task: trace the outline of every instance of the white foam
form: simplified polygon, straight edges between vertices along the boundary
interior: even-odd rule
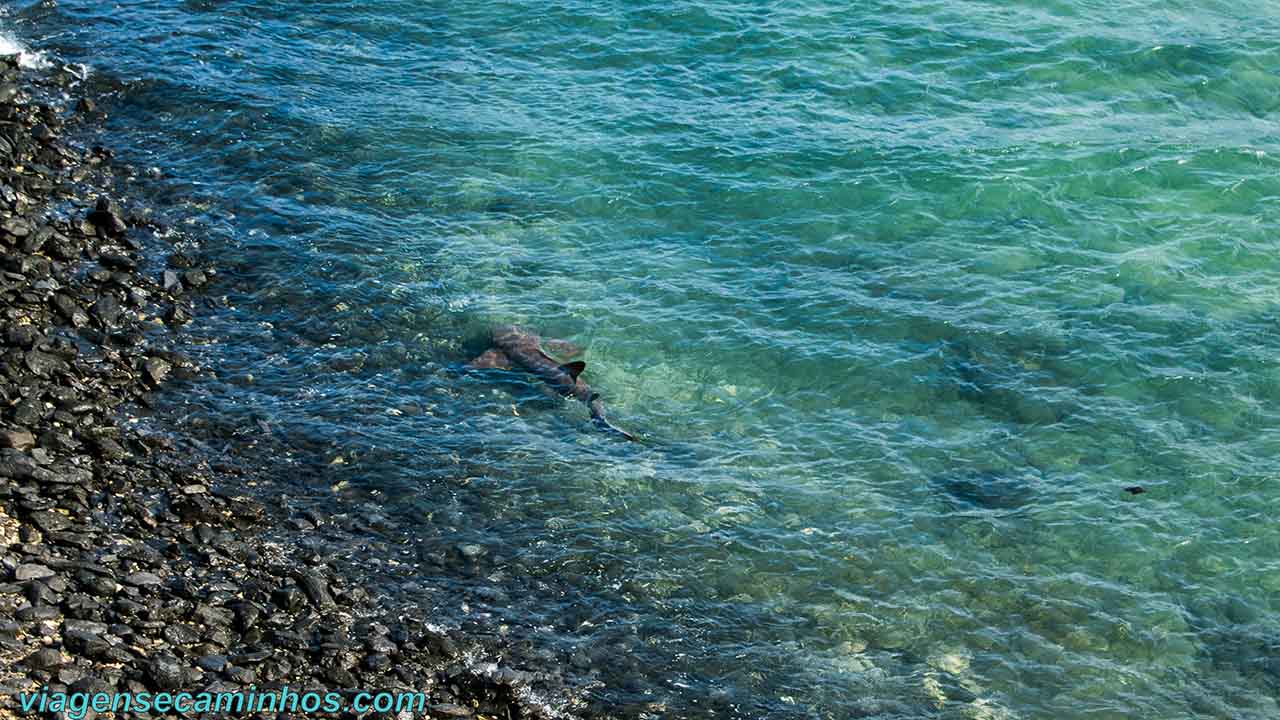
[[[0,31],[0,55],[19,55],[19,65],[26,68],[41,69],[50,67],[51,63],[43,52],[32,52],[23,44],[9,33],[4,31]]]

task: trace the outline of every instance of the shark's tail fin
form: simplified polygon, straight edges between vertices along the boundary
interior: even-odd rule
[[[640,441],[637,437],[623,429],[618,427],[602,416],[596,416],[592,419],[596,426],[611,433],[618,435],[630,441],[636,442]]]
[[[639,442],[638,438],[630,433],[612,424],[606,417],[603,404],[598,393],[591,393],[588,402],[591,412],[593,423],[598,427],[611,433],[616,434],[630,441]]]

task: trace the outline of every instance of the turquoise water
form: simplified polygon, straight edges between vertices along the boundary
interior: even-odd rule
[[[1280,308],[1280,4],[1208,2],[625,2],[121,2],[12,3],[4,26],[30,43],[92,68],[88,86],[109,96],[107,140],[132,162],[166,168],[166,179],[139,184],[195,213],[226,302],[192,328],[216,377],[173,400],[172,416],[222,446],[269,451],[303,492],[336,511],[375,501],[394,515],[398,549],[423,561],[444,606],[486,584],[522,588],[482,603],[498,620],[536,627],[541,642],[587,652],[597,706],[624,717],[1261,718],[1280,715],[1280,528],[1276,527]],[[585,410],[460,370],[492,323],[517,322],[586,347],[587,377],[609,402],[616,422],[646,438],[638,447],[590,430]],[[462,543],[484,549],[482,577],[442,579],[431,559]]]

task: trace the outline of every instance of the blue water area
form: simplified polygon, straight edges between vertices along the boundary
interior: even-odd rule
[[[562,2],[558,1],[9,2],[4,28],[31,45],[89,67],[87,87],[107,98],[104,140],[138,167],[163,167],[166,177],[137,185],[170,203],[220,274],[213,292],[227,303],[203,313],[189,334],[214,376],[170,396],[168,414],[216,447],[266,448],[302,492],[335,512],[373,502],[394,522],[398,552],[429,559],[461,546],[486,562],[480,575],[451,579],[446,565],[421,564],[425,587],[445,605],[487,583],[490,593],[466,606],[577,652],[599,707],[630,717],[1269,718],[1280,716],[1280,484],[1280,125],[1280,17],[1271,3],[1020,0]],[[638,445],[593,430],[583,406],[549,400],[518,377],[463,371],[495,323],[515,323],[583,346],[587,378]]]

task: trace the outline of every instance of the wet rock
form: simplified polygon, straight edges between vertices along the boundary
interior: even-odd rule
[[[152,383],[157,386],[163,383],[168,376],[172,368],[171,364],[159,358],[150,358],[144,364],[144,369]]]
[[[307,603],[307,597],[305,593],[296,586],[286,586],[275,590],[272,594],[272,602],[278,607],[290,612],[295,612],[301,609]]]
[[[117,323],[123,311],[118,300],[112,294],[103,294],[94,304],[91,309],[94,316],[106,326],[112,326]]]
[[[129,256],[121,253],[109,252],[102,252],[99,257],[100,262],[107,267],[116,270],[135,270],[138,266],[136,261]]]
[[[319,609],[326,609],[331,607],[335,604],[327,583],[317,573],[307,573],[299,577],[299,583],[313,605]]]
[[[202,287],[208,283],[208,276],[203,270],[190,270],[183,273],[182,279],[186,286],[193,289]]]
[[[114,440],[110,438],[97,438],[93,444],[99,457],[109,461],[123,461],[129,456],[124,447]]]
[[[89,213],[86,218],[98,232],[107,237],[115,238],[124,234],[126,227],[124,223],[116,214],[110,199],[104,196],[98,199],[94,210]]]

